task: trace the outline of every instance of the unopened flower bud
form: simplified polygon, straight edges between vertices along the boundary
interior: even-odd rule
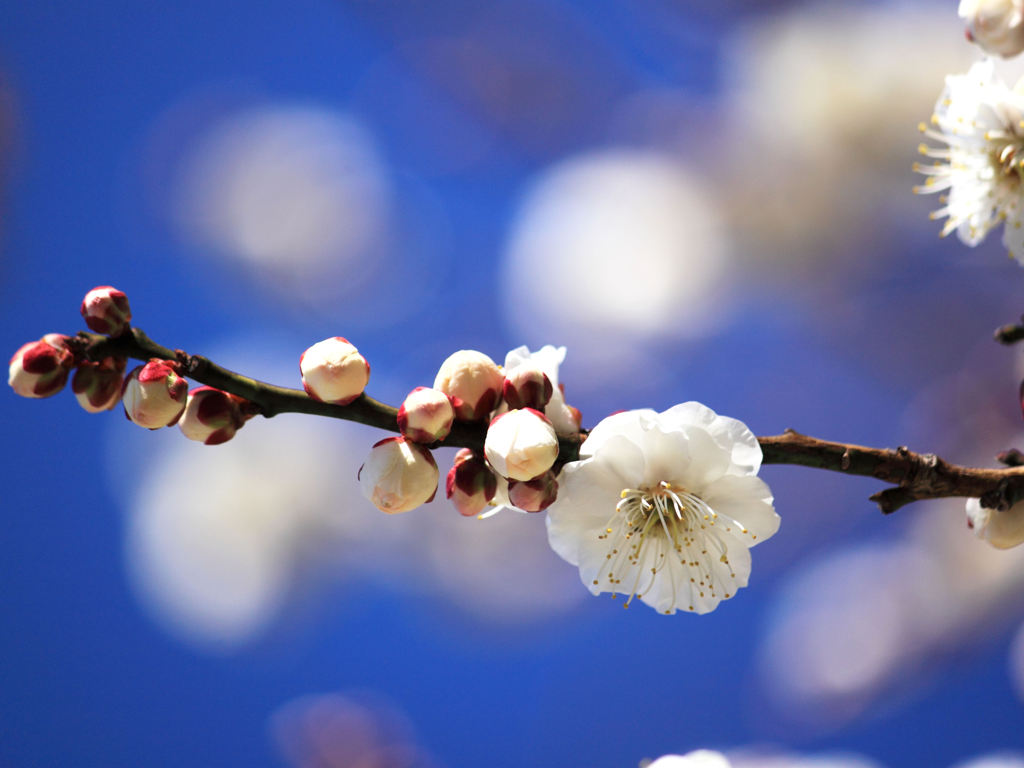
[[[206,385],[194,389],[189,393],[184,411],[178,423],[179,428],[187,438],[209,445],[217,445],[230,440],[245,422],[241,407],[242,399],[221,390]]]
[[[537,366],[527,363],[520,365],[505,374],[503,386],[503,396],[510,409],[531,408],[543,412],[553,393],[553,386],[548,376]]]
[[[389,514],[406,512],[432,500],[437,489],[439,474],[437,465],[430,451],[402,437],[391,437],[376,443],[359,471],[358,476],[364,495],[379,509]]]
[[[54,395],[64,387],[70,370],[73,366],[73,356],[66,344],[66,336],[59,334],[48,334],[39,340],[25,344],[17,350],[11,359],[9,367],[9,384],[19,396],[33,398],[42,398]]]
[[[123,333],[129,326],[131,318],[131,313],[126,294],[110,286],[100,286],[88,291],[81,305],[81,313],[88,327],[96,332],[112,336],[117,336]]]
[[[304,389],[313,399],[340,405],[349,404],[362,394],[369,380],[370,366],[366,360],[351,343],[342,337],[332,337],[311,346],[300,356],[300,370]]]
[[[550,422],[544,415],[533,409],[516,409],[500,416],[491,422],[485,438],[485,454],[488,461],[497,473],[512,480],[530,480],[550,469],[558,455],[559,447],[558,438]]]
[[[441,391],[450,397],[455,411],[456,418],[466,421],[482,420],[492,411],[500,398],[504,377],[500,368],[486,354],[473,350],[461,350],[454,353],[443,362],[435,379],[434,388]]]
[[[176,423],[184,410],[188,391],[187,381],[182,376],[177,362],[154,358],[145,364],[137,367],[126,378],[122,394],[126,416],[136,424],[149,429],[156,429]]]
[[[966,21],[968,39],[980,45],[986,52],[1006,57],[1012,57],[1024,51],[1024,0],[961,0],[958,11],[960,17]]]
[[[510,480],[508,486],[508,492],[509,502],[514,506],[527,512],[539,512],[545,509],[557,499],[558,484],[554,472],[550,470],[529,481],[522,481]]]
[[[495,495],[498,480],[481,456],[468,448],[463,448],[456,454],[453,465],[446,478],[446,495],[462,516],[474,516],[482,512]]]
[[[444,439],[450,433],[454,417],[454,410],[447,395],[438,390],[425,387],[416,387],[404,400],[397,413],[397,422],[402,435],[415,442],[428,444]]]
[[[989,542],[994,548],[1005,549],[1016,546],[1024,542],[1024,502],[1018,502],[1007,510],[990,509],[982,506],[979,498],[969,498],[966,503],[967,524],[977,537]]]
[[[97,413],[112,409],[120,401],[126,362],[124,357],[109,356],[98,362],[83,360],[77,367],[72,378],[71,388],[82,408],[91,413]]]

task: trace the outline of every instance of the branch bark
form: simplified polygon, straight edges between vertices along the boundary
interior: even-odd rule
[[[914,501],[948,497],[978,497],[987,508],[1006,509],[1024,498],[1024,466],[1013,465],[1000,469],[970,468],[951,464],[932,454],[915,453],[903,446],[891,450],[820,440],[788,429],[783,435],[758,437],[764,454],[763,464],[790,464],[879,479],[892,486],[870,496],[886,515]],[[269,418],[288,411],[353,421],[397,433],[397,409],[363,395],[349,405],[341,406],[316,401],[301,390],[284,388],[253,379],[221,367],[204,357],[170,349],[153,342],[142,330],[135,328],[116,338],[81,331],[70,343],[78,355],[95,361],[114,354],[146,361],[153,358],[179,361],[187,377],[247,399],[257,413]],[[448,438],[429,447],[455,446],[483,452],[486,423],[456,422]],[[561,438],[559,462],[577,460],[584,432],[574,438]]]

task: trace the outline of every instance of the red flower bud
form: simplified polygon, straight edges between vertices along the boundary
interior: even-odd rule
[[[242,399],[221,390],[206,385],[194,389],[189,393],[185,409],[178,423],[179,428],[187,438],[209,445],[216,445],[229,441],[246,422],[241,409]]]
[[[181,376],[179,363],[155,358],[134,369],[125,380],[122,396],[126,416],[135,423],[146,428],[155,429],[175,424],[184,410],[188,392],[187,381]]]
[[[464,447],[456,454],[453,465],[446,478],[446,495],[462,516],[475,516],[484,510],[495,495],[497,486],[497,478],[489,468],[483,458],[470,449]]]
[[[37,398],[49,397],[57,393],[64,387],[69,373],[74,363],[72,354],[66,344],[67,337],[60,334],[48,334],[40,340],[28,343],[19,348],[11,359],[9,367],[9,384],[17,394],[24,397]]]
[[[84,360],[77,366],[72,379],[71,388],[82,408],[91,413],[96,413],[111,409],[120,401],[127,358],[110,356],[98,362]]]
[[[88,291],[81,305],[81,313],[88,327],[96,332],[112,336],[118,336],[128,329],[131,318],[131,313],[126,294],[110,286],[100,286]]]

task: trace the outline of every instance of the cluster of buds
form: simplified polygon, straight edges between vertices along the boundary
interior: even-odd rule
[[[68,337],[60,334],[48,334],[40,340],[23,345],[11,358],[9,366],[9,384],[16,393],[24,397],[43,398],[55,395],[63,389],[72,373],[72,390],[82,408],[93,414],[112,409],[121,398],[126,358],[117,356],[109,356],[97,361],[86,359],[76,354]],[[88,326],[95,331],[109,335],[120,335],[128,329],[131,313],[125,293],[109,286],[102,286],[87,292],[81,306],[81,313]]]
[[[447,438],[456,422],[488,424],[482,453],[465,447],[458,452],[446,478],[445,493],[462,516],[475,516],[496,505],[510,505],[524,511],[539,512],[555,501],[558,486],[555,466],[559,453],[559,436],[579,432],[579,413],[565,405],[562,393],[542,369],[526,360],[504,369],[486,355],[476,350],[461,350],[448,357],[440,367],[432,388],[417,387],[406,397],[397,414],[397,425],[403,437],[377,443],[359,473],[364,494],[386,513],[406,511],[433,498],[438,478],[435,461],[424,461],[431,447]],[[555,393],[564,429],[560,433],[545,412]]]
[[[579,433],[579,413],[565,403],[563,390],[557,386],[557,367],[565,353],[550,346],[533,355],[524,347],[508,353],[504,369],[482,352],[461,349],[442,362],[432,387],[415,387],[397,410],[396,425],[401,435],[376,442],[357,475],[364,493],[378,508],[389,513],[405,512],[434,499],[440,472],[431,450],[447,439],[459,421],[486,431],[482,451],[465,448],[458,453],[446,478],[446,494],[463,516],[479,516],[487,507],[508,506],[535,513],[547,508],[557,497],[560,438]],[[192,369],[188,356],[178,352],[177,359],[152,358],[125,374],[127,358],[109,353],[110,348],[133,348],[131,312],[126,294],[109,285],[91,289],[81,303],[81,313],[90,329],[115,339],[123,336],[123,344],[51,334],[21,347],[11,359],[9,384],[19,395],[36,398],[53,396],[63,388],[73,371],[72,389],[82,408],[94,414],[122,404],[128,420],[153,431],[177,424],[186,438],[212,446],[230,440],[258,408],[240,397],[207,385],[190,390],[185,371]],[[298,360],[303,389],[310,398],[327,404],[357,407],[369,380],[370,366],[358,349],[346,339],[336,335],[308,347]]]
[[[252,413],[245,400],[210,387],[200,387],[189,394],[187,382],[179,362],[154,358],[125,375],[128,358],[113,354],[99,359],[88,359],[80,344],[72,345],[68,336],[49,334],[38,341],[23,345],[12,357],[9,368],[9,384],[18,395],[34,398],[50,397],[63,389],[70,375],[72,391],[83,409],[92,414],[111,410],[120,402],[128,419],[146,429],[157,429],[178,423],[186,437],[213,445],[229,440]],[[90,330],[113,338],[124,335],[130,331],[131,311],[126,295],[112,286],[99,286],[86,293],[81,305],[81,314]]]

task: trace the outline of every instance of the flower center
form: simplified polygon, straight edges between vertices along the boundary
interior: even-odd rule
[[[1018,136],[1011,132],[994,132],[990,131],[986,135],[991,144],[990,159],[994,167],[1003,178],[1015,186],[1019,185],[1024,171],[1024,141]]]
[[[606,560],[593,583],[598,586],[603,580],[610,586],[615,598],[623,577],[627,577],[630,591],[626,604],[650,590],[662,569],[673,567],[673,561],[689,570],[690,592],[705,598],[705,591],[712,597],[731,598],[716,562],[726,565],[731,582],[736,576],[728,560],[728,545],[719,531],[732,533],[734,528],[745,535],[748,530],[731,518],[718,513],[696,495],[665,481],[650,489],[624,489],[613,515],[598,538],[609,543]],[[671,579],[674,591],[676,579]]]

